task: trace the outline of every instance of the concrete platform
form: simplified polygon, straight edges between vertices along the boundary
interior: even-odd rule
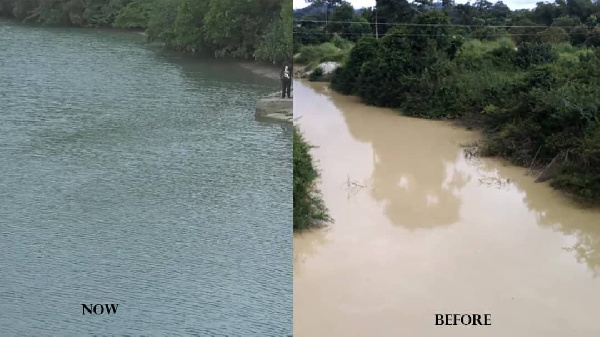
[[[292,123],[293,121],[293,98],[289,98],[274,97],[275,94],[266,97],[260,98],[257,102],[256,107],[256,111],[255,115],[257,118],[266,119],[277,121],[289,122]]]

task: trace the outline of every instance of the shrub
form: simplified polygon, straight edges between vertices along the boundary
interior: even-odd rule
[[[581,25],[571,29],[570,34],[570,40],[572,44],[577,46],[580,45],[584,44],[587,38],[588,32],[588,27],[584,25]]]
[[[376,57],[379,52],[380,43],[379,40],[370,37],[359,39],[358,42],[348,55],[348,59],[344,66],[337,68],[333,75],[331,83],[332,87],[342,93],[347,95],[353,93],[357,81],[362,67],[364,63]]]
[[[466,123],[483,128],[487,137],[482,150],[485,154],[502,156],[517,164],[544,168],[556,158],[552,172],[548,177],[552,185],[586,200],[600,201],[600,49],[576,48],[565,42],[553,45],[536,42],[525,42],[515,51],[513,42],[506,39],[488,42],[469,40],[462,45],[454,58],[443,40],[447,37],[411,38],[409,28],[390,30],[386,36],[378,40],[361,39],[351,52],[347,64],[335,72],[332,87],[340,92],[357,94],[368,104],[401,109],[406,114],[429,118],[460,117]],[[595,35],[591,34],[587,42],[593,46]],[[564,41],[562,31],[553,28],[549,31],[559,32]],[[561,62],[555,62],[559,53]]]
[[[315,181],[319,176],[313,165],[311,156],[309,151],[310,147],[304,140],[300,132],[294,129],[293,136],[293,230],[300,230],[321,225],[325,222],[331,221],[324,203],[315,189]]]
[[[585,44],[590,47],[600,47],[600,28],[594,28],[588,35]]]
[[[541,65],[541,64],[554,62],[557,58],[556,53],[552,49],[551,44],[536,43],[532,43],[524,42],[518,49],[515,56],[515,64],[522,68],[527,68],[536,65]]]
[[[317,67],[311,72],[309,77],[309,81],[317,81],[321,79],[323,75],[323,72],[321,68],[319,67]]]
[[[501,28],[489,27],[483,27],[475,29],[471,35],[473,38],[478,39],[484,41],[492,41],[510,36],[506,30]]]
[[[322,58],[340,53],[340,49],[333,44],[328,42],[318,45],[310,45],[302,47],[300,51],[300,56],[296,60],[298,63],[307,65],[313,63],[321,63],[320,61]]]
[[[569,40],[569,37],[567,33],[563,28],[557,27],[550,27],[545,30],[539,33],[538,34],[540,42],[545,43],[556,44],[565,42]]]

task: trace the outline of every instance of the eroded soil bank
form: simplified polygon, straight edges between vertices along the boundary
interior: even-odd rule
[[[581,208],[545,184],[536,184],[526,170],[491,159],[468,159],[460,145],[477,140],[477,134],[444,122],[403,117],[390,110],[365,106],[356,99],[333,93],[324,83],[314,84],[297,81],[293,113],[307,141],[316,146],[312,152],[321,176],[320,190],[335,222],[325,229],[307,232],[294,236],[294,336],[596,336],[600,336],[600,322],[597,318],[600,299],[600,211]],[[491,313],[492,327],[435,326],[435,315],[439,313]]]

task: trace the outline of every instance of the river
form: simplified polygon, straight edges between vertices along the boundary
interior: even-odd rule
[[[364,106],[357,99],[332,92],[326,85],[295,82],[294,116],[307,141],[315,146],[311,153],[321,174],[319,186],[334,222],[325,228],[294,235],[294,336],[382,336],[600,336],[600,320],[596,317],[600,306],[600,211],[581,208],[546,184],[536,184],[526,170],[491,159],[466,157],[461,146],[479,139],[478,134],[445,122],[404,117],[388,109]],[[435,314],[491,314],[491,326],[435,326]]]
[[[155,336],[284,336],[292,333],[292,128],[254,120],[255,99],[279,89],[278,81],[259,76],[234,63],[205,60],[163,51],[144,43],[138,33],[91,29],[31,27],[0,20],[0,336],[150,335]],[[82,304],[119,303],[117,314],[97,316],[82,315]]]

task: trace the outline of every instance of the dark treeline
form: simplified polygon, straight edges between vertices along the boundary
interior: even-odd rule
[[[439,4],[393,0],[377,0],[377,21],[387,23],[378,27],[379,39],[374,38],[373,12],[370,8],[354,14],[353,23],[360,17],[367,21],[370,31],[360,38],[332,79],[332,87],[342,93],[358,95],[368,104],[402,109],[405,114],[429,118],[455,118],[484,130],[487,136],[482,148],[484,154],[504,157],[517,164],[542,170],[539,180],[550,180],[551,184],[585,201],[600,201],[600,21],[600,4],[585,0],[558,1],[554,3],[540,3],[532,10],[511,10],[501,2],[478,1],[473,4],[455,5],[449,1]],[[349,4],[339,1],[328,1],[333,8],[326,24],[309,21],[321,21],[324,17],[305,18],[296,29],[295,43],[299,45],[323,43],[331,39],[347,38],[358,39],[333,19],[336,12]]]
[[[350,3],[342,0],[310,0],[311,5],[303,9],[295,10],[294,18],[297,24],[294,29],[296,46],[328,42],[336,34],[354,41],[365,35],[383,35],[396,24],[414,23],[417,18],[430,10],[442,10],[447,16],[451,25],[469,25],[461,30],[453,32],[466,36],[486,40],[494,39],[502,35],[511,34],[519,42],[532,42],[542,40],[543,42],[568,41],[579,46],[587,41],[591,45],[600,45],[600,3],[589,0],[560,0],[553,3],[539,2],[533,10],[512,10],[501,1],[494,3],[484,0],[471,3],[455,5],[453,1],[433,2],[422,0],[411,2],[404,0],[376,0],[377,7],[354,9]],[[537,27],[510,27],[508,26],[537,26]],[[491,26],[506,26],[508,27],[489,27]],[[376,30],[374,22],[378,22]],[[327,20],[331,23],[324,24]]]
[[[183,51],[244,58],[252,58],[263,61],[283,62],[291,59],[292,47],[292,0],[89,0],[0,0],[0,15],[14,18],[26,22],[32,22],[49,25],[60,25],[84,27],[112,27],[145,29],[149,40],[162,42],[172,48]]]

